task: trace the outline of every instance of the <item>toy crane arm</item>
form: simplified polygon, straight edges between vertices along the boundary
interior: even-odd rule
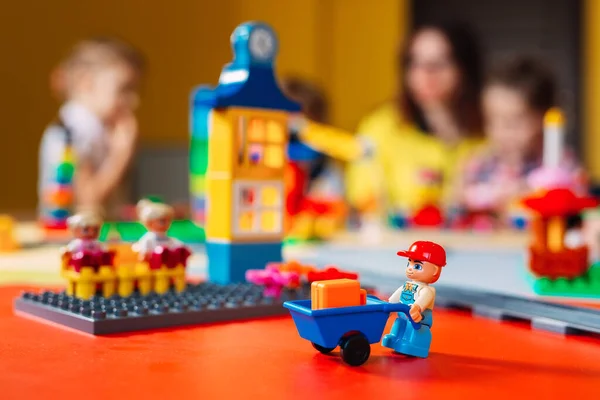
[[[366,143],[351,133],[341,129],[312,121],[299,117],[298,120],[292,121],[297,125],[300,141],[316,150],[333,158],[344,161],[353,161],[365,157],[370,152]]]

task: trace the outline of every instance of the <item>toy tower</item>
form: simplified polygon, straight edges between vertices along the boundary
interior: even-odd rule
[[[274,76],[274,60],[277,53],[277,39],[272,29],[263,23],[251,22],[237,26],[231,37],[234,60],[223,68],[217,88],[201,87],[194,91],[192,101],[192,193],[196,208],[195,218],[197,222],[205,222],[209,280],[216,283],[244,282],[246,270],[264,268],[268,262],[282,261],[283,222],[285,210],[284,193],[284,173],[288,140],[288,125],[290,116],[300,111],[300,105],[283,96]]]

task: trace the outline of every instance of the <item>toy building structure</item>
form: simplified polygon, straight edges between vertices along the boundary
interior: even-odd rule
[[[597,206],[599,202],[595,198],[581,195],[581,177],[560,167],[563,154],[564,130],[565,120],[559,109],[550,109],[545,116],[543,166],[531,174],[529,184],[536,192],[525,199],[521,203],[531,211],[529,226],[532,236],[532,240],[529,249],[529,269],[537,279],[533,287],[539,294],[587,294],[587,287],[597,286],[597,273],[590,274],[590,250],[585,238],[585,229],[582,225],[582,213],[586,210]]]
[[[585,274],[589,267],[588,247],[583,240],[566,240],[569,236],[584,235],[578,227],[569,232],[567,228],[567,219],[572,216],[580,214],[584,209],[597,206],[597,202],[594,198],[578,197],[567,189],[553,189],[540,196],[535,196],[524,199],[524,204],[534,212],[530,225],[532,236],[532,242],[530,246],[530,270],[534,275],[553,279],[560,278],[573,278]]]
[[[285,97],[275,79],[273,65],[277,51],[277,39],[271,28],[262,23],[249,23],[238,26],[232,36],[234,60],[223,68],[217,88],[201,87],[194,92],[193,157],[201,166],[192,170],[192,190],[205,187],[206,198],[202,199],[196,190],[195,202],[205,203],[205,214],[199,218],[205,217],[206,249],[209,262],[208,275],[210,281],[219,283],[244,282],[246,270],[264,268],[267,263],[281,261],[284,232],[284,175],[288,140],[287,129],[291,116],[301,110],[300,105]]]
[[[262,23],[250,22],[239,26],[231,37],[234,59],[223,68],[217,87],[200,86],[193,92],[191,119],[191,184],[193,216],[196,223],[205,227],[207,256],[209,260],[208,274],[210,281],[222,283],[243,282],[247,270],[264,268],[267,263],[281,261],[281,251],[289,214],[311,211],[315,215],[331,213],[334,217],[344,213],[334,206],[318,204],[314,207],[290,206],[289,198],[296,197],[302,178],[289,177],[288,160],[291,130],[296,132],[300,141],[323,153],[345,160],[361,157],[364,152],[363,146],[351,135],[344,131],[304,119],[301,114],[301,105],[287,98],[278,85],[274,70],[274,63],[278,48],[277,38],[270,27]]]
[[[60,236],[67,231],[67,225],[66,221],[72,212],[73,202],[73,190],[72,186],[75,169],[75,157],[72,145],[72,135],[69,129],[63,126],[58,127],[64,131],[65,140],[65,144],[61,160],[54,172],[53,176],[48,177],[51,181],[47,188],[45,193],[42,193],[44,207],[41,211],[40,223],[43,229],[51,236]]]

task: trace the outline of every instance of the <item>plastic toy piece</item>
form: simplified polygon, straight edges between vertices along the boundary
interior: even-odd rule
[[[308,272],[307,277],[307,281],[310,283],[317,281],[323,281],[341,279],[345,279],[358,280],[359,276],[357,273],[343,271],[331,266],[330,266],[321,271],[314,271]]]
[[[545,296],[564,296],[568,297],[572,296],[577,297],[600,298],[600,264],[595,264],[583,275],[572,279],[562,278],[555,279],[545,278],[536,279],[533,288],[537,294]]]
[[[0,252],[8,252],[16,250],[20,248],[14,235],[14,219],[7,215],[0,215]]]
[[[441,227],[444,223],[444,216],[440,208],[434,205],[428,205],[418,210],[416,214],[412,218],[411,225],[415,226],[424,227]]]
[[[301,211],[306,177],[293,163],[313,154],[312,150],[296,152],[303,147],[290,145],[290,130],[295,135],[293,139],[336,158],[344,160],[360,158],[368,152],[365,145],[349,132],[306,120],[300,114],[302,106],[285,96],[275,79],[274,64],[278,49],[277,37],[269,25],[258,22],[248,22],[237,27],[231,37],[234,56],[232,62],[222,69],[218,85],[214,88],[203,86],[194,89],[191,101],[191,142],[190,183],[194,221],[206,228],[208,253],[216,256],[209,260],[208,273],[210,280],[219,282],[242,281],[246,270],[260,268],[270,261],[281,261],[281,256],[269,258],[281,252],[281,243],[290,223],[286,211],[293,215]],[[310,224],[309,235],[328,235],[339,225],[338,213]],[[244,250],[235,245],[241,243],[261,245],[267,251],[255,254],[255,265],[237,264]],[[211,208],[210,213],[205,212],[208,203]],[[340,210],[336,201],[334,212]],[[290,155],[290,165],[285,155]],[[220,248],[212,249],[217,243]]]
[[[268,268],[261,270],[250,270],[246,271],[246,278],[248,282],[255,284],[265,286],[264,296],[268,297],[280,298],[283,288],[296,288],[300,286],[300,277],[298,273],[294,272],[283,272],[274,267]]]
[[[416,331],[405,314],[400,314],[394,323],[389,334],[385,335],[382,341],[382,345],[402,354],[424,358],[428,356],[432,337],[430,329],[433,322],[432,312],[435,300],[436,290],[429,285],[436,282],[440,277],[442,268],[446,265],[446,254],[443,247],[433,242],[425,241],[418,241],[413,243],[407,251],[398,251],[399,256],[408,258],[408,263],[406,267],[406,276],[409,280],[396,290],[389,299],[390,303],[402,303],[409,307],[410,319],[421,323],[421,328]]]
[[[344,362],[352,366],[359,366],[365,363],[370,355],[370,345],[380,341],[390,313],[397,312],[407,316],[414,330],[419,330],[420,325],[410,320],[409,314],[409,306],[401,303],[391,304],[369,295],[366,299],[366,304],[352,307],[330,308],[314,310],[312,309],[310,300],[291,301],[284,302],[284,306],[289,310],[300,336],[304,339],[310,341],[315,349],[324,354],[331,353],[336,347],[340,346],[340,354]]]
[[[329,308],[334,308],[355,306],[364,305],[366,302],[366,290],[360,288],[360,284],[357,280],[347,279],[333,279],[325,281],[316,281],[311,284],[311,306],[313,310]]]
[[[553,189],[548,191],[542,196],[533,196],[523,200],[523,204],[535,212],[530,223],[532,235],[532,241],[529,249],[530,255],[529,267],[532,273],[539,277],[547,277],[552,279],[561,278],[574,278],[585,274],[589,267],[588,258],[588,249],[583,240],[583,232],[578,228],[567,230],[567,217],[581,213],[584,209],[595,207],[598,203],[596,199],[587,197],[579,197],[567,189]]]
[[[63,154],[54,174],[52,183],[44,194],[44,202],[46,205],[42,213],[41,220],[41,224],[43,229],[50,232],[55,231],[65,231],[67,228],[67,219],[71,214],[73,206],[73,178],[75,170],[75,156],[72,145],[72,135],[71,130],[61,124],[60,127],[64,132],[64,136],[65,140]]]
[[[481,291],[440,285],[437,289],[436,303],[438,306],[462,309],[471,309],[472,313],[500,320],[523,320],[530,321],[532,328],[551,331],[562,334],[600,334],[600,315],[596,309],[572,306],[529,299]]]
[[[301,106],[284,95],[278,86],[273,67],[278,45],[276,36],[268,25],[251,21],[237,27],[231,37],[234,56],[232,62],[224,67],[217,88],[202,87],[195,89],[192,100],[192,196],[196,214],[205,220],[209,280],[217,283],[244,282],[246,270],[263,268],[267,263],[281,261],[284,231],[285,200],[284,177],[288,139],[288,125],[291,114],[301,112]],[[210,213],[204,213],[205,204],[210,204]]]
[[[266,269],[275,268],[282,272],[293,272],[298,274],[301,278],[305,278],[312,272],[316,271],[315,267],[311,265],[305,265],[298,262],[292,259],[291,261],[279,263],[268,263]]]
[[[115,296],[108,298],[95,296],[88,300],[83,300],[61,293],[47,291],[43,293],[26,292],[15,301],[15,311],[34,316],[50,322],[91,334],[98,335],[182,326],[283,315],[287,312],[282,306],[283,300],[307,298],[307,294],[300,291],[285,293],[288,297],[281,300],[264,297],[262,287],[250,284],[217,285],[210,283],[201,283],[187,286],[182,293],[168,292],[162,295],[152,294],[145,296],[136,293],[128,297]]]
[[[88,299],[98,292],[107,297],[113,295],[116,290],[116,277],[113,267],[115,253],[106,249],[98,240],[102,221],[96,213],[88,211],[73,215],[67,219],[67,224],[75,238],[63,249],[61,275],[67,282],[66,293],[82,299]]]

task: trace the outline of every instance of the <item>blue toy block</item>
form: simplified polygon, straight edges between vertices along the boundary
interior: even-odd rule
[[[292,161],[301,162],[308,162],[316,160],[320,157],[321,153],[302,143],[297,142],[295,143],[289,143],[287,151],[288,159]]]
[[[264,269],[266,265],[271,262],[282,262],[282,243],[238,243],[206,242],[206,252],[208,260],[208,278],[210,282],[222,284],[241,282],[245,282],[245,275],[247,270],[256,269]]]
[[[210,115],[211,109],[206,107],[192,107],[190,115],[190,131],[192,137],[197,139],[201,139],[208,140],[209,127]],[[195,89],[192,93],[192,103],[197,91],[199,90],[203,90],[202,87]]]
[[[207,86],[199,86],[192,95],[192,106],[194,110],[203,108],[210,109],[215,108],[238,107],[277,110],[292,112],[301,112],[300,104],[289,99],[284,95],[278,85],[275,77],[273,64],[277,53],[277,41],[275,33],[268,25],[258,22],[249,22],[238,26],[232,35],[231,39],[234,55],[233,61],[224,67],[220,76],[219,85],[214,88]],[[192,121],[193,130],[202,131],[201,123],[193,116]]]

